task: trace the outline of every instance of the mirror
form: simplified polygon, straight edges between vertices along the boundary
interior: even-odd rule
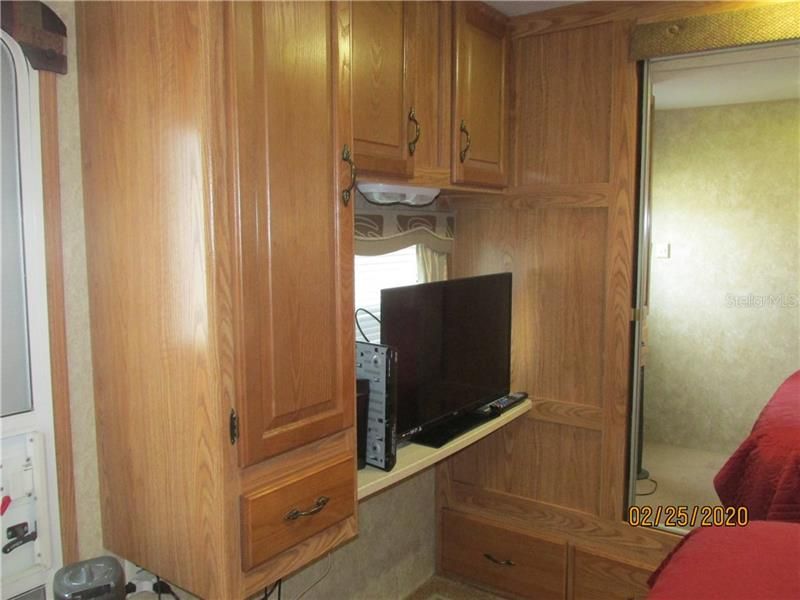
[[[733,49],[650,61],[645,65],[644,147],[650,151],[641,164],[645,180],[640,217],[638,331],[631,452],[629,515],[632,519],[650,516],[654,524],[681,532],[699,525],[706,508],[721,505],[713,484],[716,473],[747,436],[762,409],[782,382],[800,367],[800,80],[800,43],[794,42]],[[693,519],[669,519],[682,506]]]

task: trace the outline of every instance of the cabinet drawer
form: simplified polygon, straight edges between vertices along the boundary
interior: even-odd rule
[[[338,462],[304,470],[241,497],[242,533],[242,568],[246,571],[352,515],[355,509],[355,464],[351,455]]]
[[[564,599],[566,587],[566,543],[553,542],[520,532],[497,523],[444,510],[442,514],[442,567],[444,571],[521,597],[542,600]]]

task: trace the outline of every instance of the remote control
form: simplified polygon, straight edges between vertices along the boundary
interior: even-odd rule
[[[492,402],[488,405],[491,411],[497,413],[501,413],[524,400],[529,396],[526,392],[515,392],[507,395]]]

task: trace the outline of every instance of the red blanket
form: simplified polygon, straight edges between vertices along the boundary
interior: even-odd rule
[[[725,506],[747,506],[751,520],[775,520],[800,522],[800,371],[796,371],[781,385],[762,411],[749,436],[729,459],[716,476],[714,482],[717,494]]]
[[[696,529],[689,533],[665,560],[649,581],[651,588],[647,600],[786,600],[800,598],[800,571],[798,564],[800,553],[800,524],[758,521],[743,527],[713,527]]]

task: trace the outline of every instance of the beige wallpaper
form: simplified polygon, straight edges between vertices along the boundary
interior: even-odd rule
[[[645,377],[645,440],[730,452],[745,438],[759,412],[781,381],[800,366],[800,101],[779,101],[773,102],[655,112],[653,137],[652,212],[653,247],[649,333],[650,354]],[[669,259],[656,256],[669,243]]]
[[[73,2],[47,2],[67,25],[69,73],[59,78],[59,130],[65,283],[71,412],[77,500],[80,556],[86,558],[104,554],[99,507],[99,492],[94,414],[82,185],[77,76],[78,70],[75,36],[75,8]],[[434,473],[430,470],[359,505],[360,534],[358,538],[331,554],[331,572],[303,598],[399,598],[407,595],[433,574],[435,540]],[[284,591],[288,599],[294,597],[320,577],[327,570],[326,558],[287,579]]]
[[[79,121],[77,68],[74,2],[51,2],[47,3],[66,24],[68,35],[68,74],[58,77],[58,107],[62,217],[67,343],[72,430],[78,518],[79,552],[83,559],[103,553],[99,504],[99,491],[93,396],[92,368],[85,245]]]

